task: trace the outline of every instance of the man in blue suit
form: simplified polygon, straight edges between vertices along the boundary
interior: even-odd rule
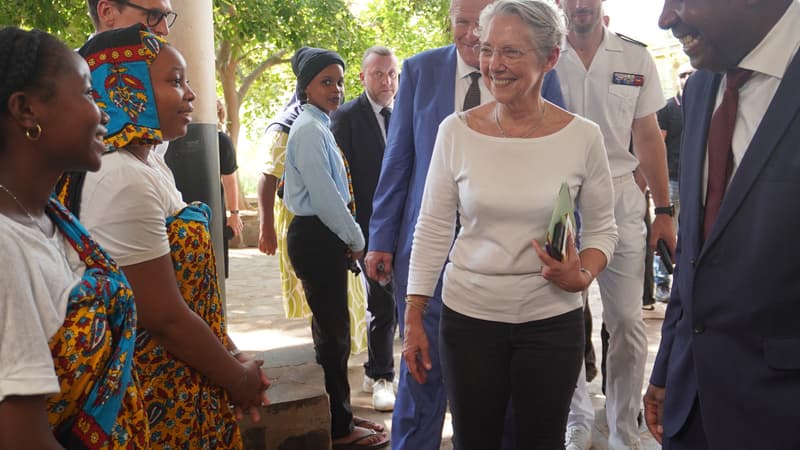
[[[658,24],[673,31],[696,68],[701,69],[689,78],[684,95],[684,131],[681,152],[679,240],[672,292],[662,330],[662,339],[645,397],[646,419],[650,430],[666,449],[747,449],[800,450],[798,403],[800,396],[800,277],[798,273],[800,214],[796,199],[800,193],[800,34],[800,2],[796,0],[667,0]]]
[[[404,329],[405,299],[411,246],[427,173],[439,124],[444,118],[453,113],[492,100],[491,94],[478,76],[478,58],[473,49],[479,42],[475,33],[480,12],[490,0],[452,0],[450,8],[454,45],[423,52],[408,59],[403,63],[399,86],[388,134],[382,169],[374,199],[369,238],[370,246],[366,259],[368,274],[373,279],[393,279],[401,335]],[[438,349],[438,327],[441,308],[441,279],[435,294],[428,303],[423,323],[429,338],[431,360],[426,382],[420,385],[408,373],[405,362],[401,361],[400,378],[392,425],[392,447],[396,450],[438,450],[447,401],[440,368]],[[542,89],[543,96],[551,102],[564,106],[556,72],[550,71],[545,78]]]

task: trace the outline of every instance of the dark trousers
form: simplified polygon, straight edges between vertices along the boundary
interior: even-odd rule
[[[367,301],[367,307],[369,314],[367,318],[368,332],[368,360],[364,363],[365,375],[375,380],[382,379],[393,381],[394,375],[394,337],[397,326],[397,318],[396,307],[392,290],[392,282],[383,287],[376,281],[364,276],[366,281]],[[360,261],[362,269],[366,267],[362,257]],[[366,274],[366,269],[361,271]]]
[[[675,436],[669,437],[664,436],[663,441],[663,450],[705,450],[709,448],[705,435],[704,428],[700,411],[699,400],[696,398],[686,422],[681,430]]]
[[[346,435],[352,431],[352,413],[350,403],[350,389],[348,380],[347,363],[350,351],[350,326],[347,299],[347,268],[346,245],[315,216],[296,216],[290,224],[287,234],[288,255],[298,278],[302,283],[308,304],[313,314],[312,325],[312,334],[317,360],[324,370],[326,390],[330,398],[331,418],[331,433],[334,438]]]
[[[510,398],[512,403],[514,422],[514,439],[517,449],[563,449],[565,431],[570,402],[583,359],[584,344],[582,308],[551,318],[518,324],[482,320],[465,316],[443,306],[440,327],[440,350],[444,380],[453,417],[454,445],[457,450],[493,450],[501,447],[505,413]]]

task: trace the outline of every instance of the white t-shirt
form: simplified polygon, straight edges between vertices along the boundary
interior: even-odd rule
[[[571,112],[585,117],[599,125],[602,131],[613,177],[632,173],[638,165],[638,159],[629,152],[633,120],[655,113],[664,106],[665,102],[655,64],[652,57],[645,47],[624,40],[604,28],[604,38],[587,70],[577,53],[566,40],[556,67],[567,109]]]
[[[598,249],[610,260],[616,244],[617,236],[613,205],[614,199],[612,182],[602,136],[597,125],[577,116],[561,130],[548,136],[533,138],[503,138],[484,135],[470,128],[454,113],[440,125],[427,178],[412,248],[408,289],[409,294],[432,295],[444,263],[449,253],[450,260],[445,269],[442,300],[448,307],[462,314],[479,319],[511,323],[520,323],[552,317],[582,307],[580,293],[566,292],[544,279],[540,271],[542,263],[531,244],[533,239],[543,243],[561,183],[567,183],[581,213],[581,247]],[[456,211],[460,218],[461,230],[451,250]]]
[[[185,206],[180,193],[175,186],[174,177],[161,156],[151,151],[146,164],[124,149],[104,155],[101,169],[94,173],[87,173],[82,193],[80,219],[93,237],[120,266],[127,266],[155,259],[169,253],[170,249],[166,226],[166,218]]]
[[[60,388],[48,342],[64,322],[69,294],[86,269],[77,253],[58,230],[52,237],[44,237],[40,230],[24,226],[0,214],[0,268],[0,327],[0,401],[11,394],[28,396],[58,393]]]

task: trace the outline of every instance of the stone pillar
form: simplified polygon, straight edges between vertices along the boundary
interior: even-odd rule
[[[187,77],[197,97],[194,103],[193,121],[185,137],[171,142],[165,157],[167,163],[174,173],[177,186],[186,202],[201,201],[209,205],[213,212],[211,226],[220,289],[224,299],[225,291],[223,241],[223,230],[225,214],[222,207],[217,126],[216,103],[215,53],[212,0],[172,0],[173,9],[178,13],[178,17],[169,34],[168,41],[182,53],[187,63],[188,69]]]

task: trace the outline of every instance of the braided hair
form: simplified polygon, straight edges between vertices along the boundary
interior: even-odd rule
[[[5,27],[0,30],[0,118],[8,114],[8,102],[11,95],[16,92],[23,91],[34,92],[45,102],[54,96],[56,89],[56,82],[57,74],[63,70],[69,49],[66,45],[48,33],[38,30],[25,31],[16,27]],[[0,138],[6,137],[0,134]]]

